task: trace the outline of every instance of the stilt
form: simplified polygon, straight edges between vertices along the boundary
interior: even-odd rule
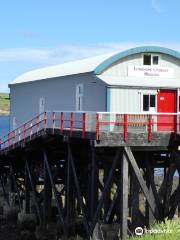
[[[128,175],[128,168],[129,164],[126,156],[124,152],[123,155],[121,165],[121,200],[121,219],[120,226],[121,238],[122,240],[126,240],[127,239],[128,221],[128,188],[129,184]]]
[[[50,180],[46,166],[45,161],[44,163],[44,186],[43,199],[44,197],[43,204],[43,223],[45,227],[48,222],[51,222],[51,208],[52,192],[52,188]]]
[[[64,235],[67,239],[68,235],[67,229],[65,224],[63,215],[59,200],[58,201],[58,196],[56,187],[54,181],[51,168],[49,164],[47,153],[45,149],[42,150],[43,154],[43,155],[45,166],[47,170],[48,175],[50,180],[54,195],[56,204],[58,211],[60,221],[62,225]]]
[[[132,230],[133,232],[135,228],[141,226],[140,216],[139,201],[140,201],[139,198],[140,186],[134,173],[131,168],[130,175],[131,185],[130,193],[131,191],[131,199],[130,203],[131,211],[131,220],[132,226]]]
[[[26,160],[26,168],[29,179],[29,181],[31,188],[33,196],[34,203],[36,208],[38,219],[41,226],[42,222],[42,219],[39,205],[37,201],[37,196],[36,196],[37,194],[36,189],[34,183],[33,176],[32,178],[31,168],[30,168],[28,160]]]
[[[98,201],[98,182],[99,176],[98,163],[97,164],[98,160],[96,157],[96,151],[94,147],[92,145],[91,148],[91,191],[90,210],[91,214],[90,215],[91,222],[92,221],[95,211]]]

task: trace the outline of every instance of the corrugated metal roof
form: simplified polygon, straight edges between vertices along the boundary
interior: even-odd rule
[[[148,53],[146,52],[155,53],[161,53],[166,54],[180,60],[180,52],[168,48],[156,46],[144,46],[142,47],[138,47],[126,50],[113,55],[110,57],[106,59],[100,64],[98,65],[94,71],[96,75],[100,74],[108,68],[114,64],[122,59],[131,55],[142,53]]]
[[[94,74],[98,75],[111,66],[115,63],[128,56],[136,54],[145,52],[160,53],[168,54],[169,55],[180,60],[180,53],[171,49],[155,46],[143,46],[145,47],[140,47],[129,49],[125,51],[121,52],[116,52],[103,55],[76,61],[61,64],[44,68],[42,68],[28,72],[18,77],[12,82],[9,84],[11,85],[20,83],[29,82],[40,80],[71,75],[85,73],[90,72],[94,72]],[[105,78],[106,77],[100,78],[108,84],[112,85],[112,79],[110,83],[108,78],[106,82]],[[143,85],[145,84],[143,81]],[[131,84],[129,85],[132,85],[132,81]],[[172,81],[171,84],[172,86]]]
[[[10,85],[21,83],[47,79],[52,78],[65,76],[83,73],[92,72],[93,72],[96,67],[106,59],[115,54],[116,53],[110,53],[106,54],[94,57],[84,59],[65,63],[47,67],[38,69],[31,71],[25,73],[16,78],[16,79],[9,84]]]

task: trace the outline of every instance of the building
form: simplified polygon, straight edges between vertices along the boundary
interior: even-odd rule
[[[180,94],[180,53],[171,49],[155,46],[147,46],[130,49],[122,52],[100,56],[44,68],[25,73],[17,78],[9,84],[10,90],[11,106],[11,110],[10,124],[11,130],[22,124],[36,115],[45,111],[86,111],[119,112],[152,113],[175,113],[180,111],[180,102],[179,98]]]

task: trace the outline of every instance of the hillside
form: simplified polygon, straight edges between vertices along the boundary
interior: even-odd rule
[[[0,116],[4,116],[9,115],[10,102],[9,95],[8,93],[0,93]]]

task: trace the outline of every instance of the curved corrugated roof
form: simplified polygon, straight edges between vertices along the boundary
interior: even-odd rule
[[[112,56],[103,61],[102,63],[98,65],[94,71],[96,75],[100,74],[112,65],[117,62],[124,58],[129,56],[132,55],[140,53],[148,53],[146,52],[155,53],[162,53],[171,56],[180,60],[180,52],[168,48],[156,46],[144,46],[142,47],[138,47],[134,48],[115,54]]]
[[[85,73],[90,72],[94,72],[94,74],[98,75],[100,74],[112,65],[117,62],[124,58],[135,54],[148,52],[157,53],[163,53],[171,56],[180,60],[180,53],[171,49],[162,47],[154,46],[146,46],[142,47],[138,47],[134,48],[124,51],[116,53],[111,53],[94,57],[88,58],[81,60],[69,62],[57,65],[39,69],[31,71],[17,77],[14,81],[9,84],[11,85],[21,83],[34,81],[46,79],[71,75]]]
[[[65,63],[47,67],[34,70],[25,73],[16,78],[15,80],[10,83],[10,85],[21,83],[34,81],[47,79],[52,78],[60,77],[77,74],[91,72],[93,72],[96,67],[106,59],[115,54],[113,53],[108,53],[110,54],[106,54],[98,56],[70,62]]]

